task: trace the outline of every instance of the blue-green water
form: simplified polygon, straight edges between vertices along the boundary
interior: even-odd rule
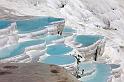
[[[73,50],[72,48],[64,44],[57,44],[49,46],[48,46],[47,50],[47,54],[52,55],[63,55],[68,53]]]
[[[34,18],[29,20],[17,21],[17,27],[20,33],[25,33],[32,32],[44,29],[47,28],[44,26],[50,25],[50,23],[63,20],[65,19],[60,18],[46,17],[36,17],[38,18]]]
[[[47,36],[43,38],[46,42],[57,40],[65,37],[58,35],[47,35]]]
[[[63,32],[75,32],[75,30],[70,27],[66,27],[66,25],[63,30]]]
[[[81,63],[80,65],[79,63],[80,68],[82,68],[86,71],[91,70],[91,68],[93,68],[97,65],[93,64],[87,63],[89,64],[85,63]]]
[[[79,35],[75,37],[75,41],[79,43],[83,44],[83,46],[87,46],[91,45],[100,39],[104,37],[101,36],[95,35]]]
[[[45,59],[42,61],[40,62],[47,64],[52,64],[59,65],[70,64],[75,62],[75,58],[73,56],[67,55],[62,55],[60,56],[49,56]]]
[[[96,71],[94,75],[93,73],[93,76],[88,78],[85,80],[81,79],[83,80],[80,82],[107,82],[108,77],[110,74],[110,70],[111,72],[110,66],[106,64],[95,64],[96,68]],[[92,67],[91,68],[92,70]]]
[[[9,25],[10,27],[11,22],[7,20],[0,20],[0,29],[3,29],[8,27]]]
[[[59,18],[49,17],[35,17],[31,19],[22,20],[18,20],[16,21],[17,25],[17,29],[19,32],[20,33],[27,33],[36,31],[41,30],[46,28],[48,27],[44,27],[49,25],[53,22],[55,22],[65,20],[63,18]],[[5,28],[11,24],[9,23],[13,21],[8,20],[0,20],[0,29],[1,29]]]
[[[0,50],[0,60],[3,59],[11,57],[22,54],[23,53],[25,48],[29,46],[40,44],[44,42],[44,40],[30,40],[32,41],[27,41],[16,44],[9,47],[7,47],[3,49]]]
[[[121,66],[118,64],[109,64],[113,70],[114,69],[119,68]]]

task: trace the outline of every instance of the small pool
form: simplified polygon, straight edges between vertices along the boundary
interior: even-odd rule
[[[62,21],[65,19],[61,18],[47,17],[33,17],[33,18],[21,20],[16,20],[17,28],[17,29],[19,32],[20,33],[27,33],[41,30],[46,28],[48,27],[44,27],[49,25],[53,22]],[[9,24],[13,21],[9,20],[0,20],[0,27],[1,29],[7,27],[9,25],[11,25]]]
[[[109,65],[105,64],[95,64],[96,68],[96,70],[95,74],[94,74],[90,77],[85,77],[88,79],[81,78],[81,80],[80,78],[81,82],[107,82],[108,76],[109,78],[110,72],[111,70]],[[84,67],[85,67],[85,66],[84,65]],[[83,68],[83,67],[82,66],[82,68]],[[91,69],[92,69],[92,68],[91,67]]]
[[[11,57],[22,54],[24,51],[26,47],[39,44],[44,43],[44,40],[33,40],[29,41],[23,42],[10,46],[10,47],[3,48],[5,49],[0,49],[0,60],[3,59]]]
[[[71,64],[75,62],[75,58],[73,56],[67,55],[62,55],[60,56],[49,56],[45,59],[42,61],[40,62],[47,64],[51,64],[60,65]]]
[[[115,69],[120,67],[120,65],[118,64],[109,64],[111,68],[111,69]]]
[[[72,51],[73,49],[70,47],[64,44],[53,44],[55,45],[51,45],[47,47],[47,54],[52,55],[63,55],[68,53]]]
[[[76,31],[70,27],[65,26],[63,30],[63,34],[65,32],[70,32],[74,33]]]
[[[100,39],[104,38],[103,37],[98,35],[79,35],[75,37],[75,41],[79,43],[83,44],[83,46],[87,46],[91,45]]]

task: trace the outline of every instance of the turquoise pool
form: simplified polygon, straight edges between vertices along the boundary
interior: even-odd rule
[[[65,32],[70,32],[74,33],[76,31],[70,27],[65,26],[63,30],[63,34]]]
[[[104,37],[97,35],[77,35],[79,36],[75,36],[75,41],[79,43],[83,44],[83,46],[87,46],[91,45],[100,39]]]
[[[23,53],[25,48],[29,46],[35,45],[39,44],[44,43],[44,40],[33,40],[29,41],[23,42],[10,46],[11,47],[7,47],[5,48],[0,50],[0,60],[3,59],[11,57],[22,54]]]
[[[63,55],[68,53],[72,51],[73,49],[70,47],[64,44],[53,44],[55,45],[51,45],[47,47],[47,54],[52,55]]]
[[[82,63],[79,65],[82,70],[82,68],[86,71],[92,70],[91,69],[92,67],[92,69],[96,67],[96,64],[84,63]]]
[[[120,65],[118,64],[109,64],[111,68],[111,69],[115,69],[120,67]]]
[[[47,28],[45,26],[49,25],[53,22],[55,22],[60,21],[65,19],[60,18],[48,17],[37,17],[29,20],[17,21],[17,27],[19,31],[19,33],[25,33],[32,32],[44,29]]]
[[[48,42],[60,39],[65,38],[63,36],[57,35],[47,35],[47,36],[43,38],[46,42]]]
[[[49,56],[45,59],[42,61],[40,62],[47,64],[51,64],[60,65],[71,64],[75,62],[75,58],[73,56],[67,55],[62,55],[60,56]]]
[[[110,70],[111,72],[110,66],[106,64],[95,64],[96,68],[96,70],[95,74],[94,74],[90,77],[85,77],[88,79],[82,79],[84,78],[80,79],[81,81],[82,82],[107,82],[108,77],[110,74]],[[86,66],[82,67],[82,68],[86,68],[84,67]],[[92,70],[92,67],[91,68]]]
[[[0,29],[3,29],[9,26],[10,26],[11,22],[7,20],[0,20]]]
[[[19,32],[20,33],[27,33],[36,31],[41,30],[46,28],[48,28],[44,26],[50,25],[53,21],[54,22],[65,20],[63,18],[59,18],[49,17],[34,17],[34,18],[22,20],[18,20],[16,21],[17,25],[17,29]],[[0,20],[0,26],[1,30],[2,28],[6,28],[9,24],[10,26],[10,23],[13,21],[4,20]]]

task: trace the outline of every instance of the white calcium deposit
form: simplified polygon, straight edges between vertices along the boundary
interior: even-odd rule
[[[21,16],[29,15],[34,16],[46,16],[61,17],[65,18],[65,21],[66,25],[70,26],[77,29],[78,32],[76,33],[81,34],[96,34],[100,35],[105,36],[106,40],[105,50],[104,53],[103,57],[104,57],[106,62],[108,63],[121,64],[120,70],[117,72],[120,72],[121,75],[118,77],[115,76],[117,75],[112,75],[112,81],[115,82],[124,82],[124,4],[124,0],[0,0],[0,18],[7,16],[12,16],[16,15]],[[2,43],[4,40],[4,45],[0,45],[1,46],[3,46],[8,43],[5,43],[6,39],[10,39],[11,38],[7,37],[4,35],[5,36],[1,36],[2,40],[0,40]],[[7,32],[7,30],[3,30],[6,32]],[[13,37],[13,39],[17,39],[15,38]],[[12,43],[12,41],[10,40],[11,42],[9,43]],[[1,34],[1,30],[0,32]]]

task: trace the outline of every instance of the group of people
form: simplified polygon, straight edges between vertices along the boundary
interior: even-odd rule
[[[75,76],[78,78],[82,78],[80,77],[84,74],[84,70],[83,68],[81,72],[79,72],[79,65],[81,61],[80,62],[80,58],[82,58],[82,56],[78,55],[77,56],[73,55],[76,59],[77,61],[77,68],[75,74]]]

